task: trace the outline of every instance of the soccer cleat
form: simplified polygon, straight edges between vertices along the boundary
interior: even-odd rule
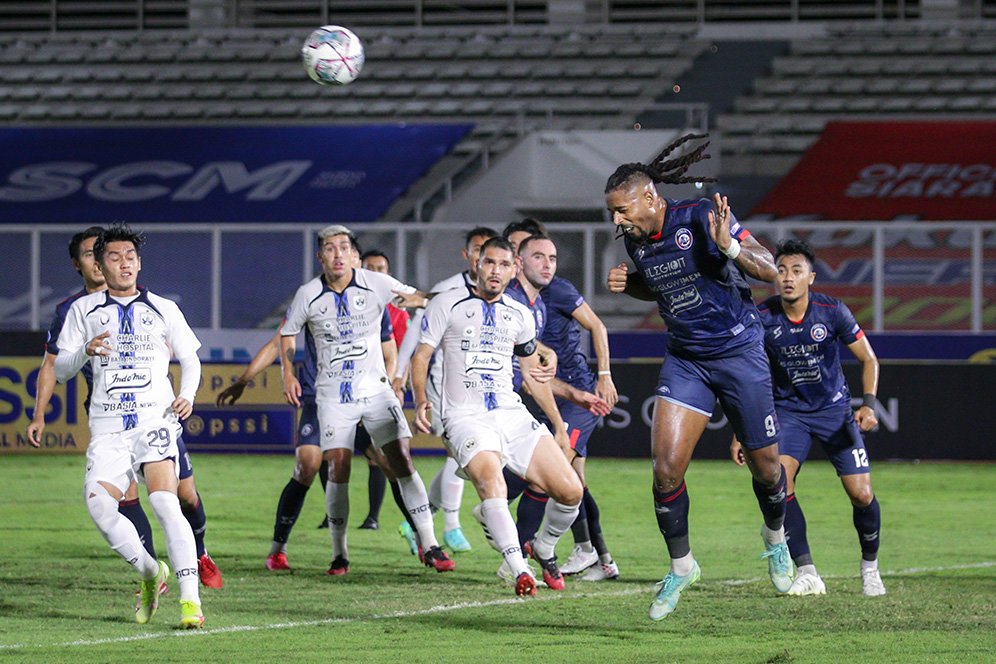
[[[701,573],[699,565],[693,561],[693,567],[690,573],[682,576],[669,572],[656,586],[657,594],[649,609],[650,620],[659,621],[674,611],[682,591],[690,586],[700,579]]]
[[[291,569],[287,558],[285,552],[278,552],[267,557],[265,564],[266,569],[273,571],[285,570],[290,571]]]
[[[877,568],[872,569],[863,569],[861,573],[863,584],[863,594],[866,596],[880,596],[887,593]]]
[[[619,569],[615,562],[597,564],[589,568],[579,579],[583,581],[591,581],[614,580],[619,578]]]
[[[531,541],[527,541],[523,547],[524,552],[529,553],[527,554],[541,566],[543,581],[550,589],[559,591],[565,589],[564,578],[557,564],[556,555],[546,559],[540,558],[535,552]]]
[[[359,529],[374,530],[379,530],[379,524],[378,520],[368,516],[364,520],[359,527]]]
[[[788,595],[793,596],[826,595],[826,587],[824,582],[818,574],[803,573],[797,575],[791,586],[787,592]]]
[[[776,544],[768,544],[762,535],[766,551],[760,557],[768,560],[769,576],[772,583],[778,592],[783,593],[787,592],[792,585],[794,573],[793,565],[786,541]]]
[[[202,613],[200,604],[190,600],[180,600],[181,612],[180,629],[199,629],[203,627],[205,618]]]
[[[421,557],[424,564],[428,567],[432,567],[438,572],[446,572],[455,570],[455,562],[438,546],[434,546],[427,549]]]
[[[138,612],[141,605],[141,584],[140,587],[135,593],[135,611]],[[168,593],[169,587],[165,580],[161,582],[159,592],[160,597]]]
[[[536,588],[536,582],[532,575],[528,572],[521,572],[515,580],[515,591],[516,595],[521,597],[530,596],[535,596],[537,591]]]
[[[595,565],[599,560],[599,556],[593,549],[586,551],[581,545],[575,544],[572,552],[565,563],[560,568],[561,573],[565,575],[572,575],[581,573]]]
[[[444,532],[444,543],[454,552],[464,552],[469,551],[473,548],[462,531],[462,528],[458,527]]]
[[[206,553],[198,559],[198,572],[201,583],[207,587],[219,589],[223,587],[223,582],[221,573],[217,566],[208,553]]]
[[[349,570],[349,561],[340,555],[335,558],[331,563],[329,568],[326,573],[327,575],[338,576],[346,575]]]
[[[159,597],[170,573],[168,565],[162,561],[158,561],[159,571],[153,579],[141,581],[139,601],[136,606],[136,623],[145,624],[155,615],[159,605]]]
[[[320,524],[319,523],[318,529],[328,529],[329,527],[328,518],[329,517],[325,516]]]
[[[399,533],[406,541],[412,555],[418,554],[418,544],[413,530],[406,520],[399,527]]]

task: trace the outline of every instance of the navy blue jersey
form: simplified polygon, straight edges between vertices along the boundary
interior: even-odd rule
[[[304,327],[305,341],[305,351],[298,372],[298,377],[302,392],[302,398],[307,397],[312,399],[316,396],[315,381],[317,372],[316,351],[315,343],[309,327]],[[393,327],[388,310],[386,308],[382,317],[381,338],[382,343],[393,339]]]
[[[701,199],[679,201],[667,200],[667,208],[662,231],[643,244],[634,242],[624,235],[626,249],[647,285],[656,295],[660,315],[669,328],[669,351],[688,357],[715,358],[736,355],[761,342],[762,330],[746,277],[735,262],[724,256],[710,236],[708,213],[714,209],[711,200]],[[730,235],[740,241],[750,234],[731,216]]]
[[[59,351],[57,343],[70,308],[75,301],[88,294],[85,288],[62,301],[56,306],[55,313],[47,335],[45,351],[52,355],[58,355]],[[88,412],[92,393],[93,383],[93,371],[91,365],[88,361],[82,368],[81,372],[87,384],[88,390],[84,405]]]
[[[546,324],[541,336],[541,341],[554,350],[558,358],[557,378],[577,388],[587,391],[593,391],[596,380],[581,349],[581,325],[573,316],[574,311],[584,304],[585,300],[573,283],[561,277],[554,277],[550,284],[541,290],[540,294],[546,306],[547,316]]]
[[[862,338],[864,333],[847,307],[837,299],[810,291],[808,309],[800,322],[789,320],[783,309],[780,297],[773,297],[760,304],[759,311],[765,331],[765,347],[771,361],[775,404],[779,408],[811,412],[840,405],[850,408],[850,394],[840,364],[838,339],[848,345]]]
[[[507,295],[527,308],[532,314],[536,329],[536,338],[540,339],[547,323],[547,309],[541,294],[537,294],[536,299],[531,301],[517,278],[513,278],[510,282],[505,291]],[[518,358],[513,356],[513,388],[517,392],[522,388],[522,378]]]

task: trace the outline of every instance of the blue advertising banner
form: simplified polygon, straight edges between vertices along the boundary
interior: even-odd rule
[[[293,452],[296,432],[296,412],[293,407],[277,405],[267,406],[237,406],[222,408],[205,407],[198,405],[193,415],[183,422],[183,438],[188,449],[193,452],[230,453],[278,453]]]
[[[358,222],[375,220],[435,163],[471,130],[472,124],[449,125],[390,125],[318,127],[206,127],[20,128],[0,130],[0,223],[57,223],[102,224],[118,218],[134,223],[165,222]]]

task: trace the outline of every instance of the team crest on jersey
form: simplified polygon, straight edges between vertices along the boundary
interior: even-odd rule
[[[826,326],[821,323],[817,323],[811,327],[810,333],[813,340],[819,342],[824,341],[827,337],[827,330]]]
[[[675,242],[678,247],[683,250],[689,249],[693,243],[693,236],[691,231],[686,228],[680,228],[675,235]]]
[[[464,442],[464,445],[465,449],[469,450],[473,449],[476,445],[477,443],[476,439],[472,438],[470,438]]]
[[[312,424],[308,423],[303,425],[300,431],[301,437],[305,437],[309,436],[313,433],[314,429]]]
[[[335,430],[333,426],[328,426],[325,430],[323,434],[323,438],[330,440],[334,439],[335,435]]]
[[[501,311],[501,316],[504,322],[506,323],[510,323],[512,319],[511,313],[507,311]]]
[[[154,325],[155,321],[153,315],[149,312],[143,312],[140,317],[140,321],[143,327],[147,329],[151,329]]]
[[[367,302],[365,294],[359,293],[354,295],[352,302],[355,308],[359,310],[364,309]]]

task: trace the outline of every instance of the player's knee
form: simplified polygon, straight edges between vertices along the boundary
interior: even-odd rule
[[[178,482],[177,493],[178,499],[183,509],[196,509],[200,499],[194,484],[192,478],[188,478]]]
[[[99,527],[106,524],[117,512],[118,502],[110,494],[105,487],[98,482],[88,482],[84,484],[83,495],[88,512],[93,520]]]
[[[575,474],[565,485],[560,496],[556,498],[557,502],[566,505],[575,505],[581,502],[583,495],[583,486]]]
[[[861,509],[868,507],[874,499],[874,492],[870,486],[863,486],[849,491],[849,497],[853,505]]]
[[[304,458],[299,459],[295,466],[294,478],[299,482],[306,485],[310,485],[313,481],[319,470],[321,465],[320,457],[316,459]]]
[[[351,473],[351,459],[347,456],[337,456],[330,459],[328,473],[330,480],[336,482],[343,482],[348,481]]]
[[[671,492],[680,486],[683,481],[683,474],[673,467],[666,463],[654,462],[654,484],[657,489],[664,492]]]

